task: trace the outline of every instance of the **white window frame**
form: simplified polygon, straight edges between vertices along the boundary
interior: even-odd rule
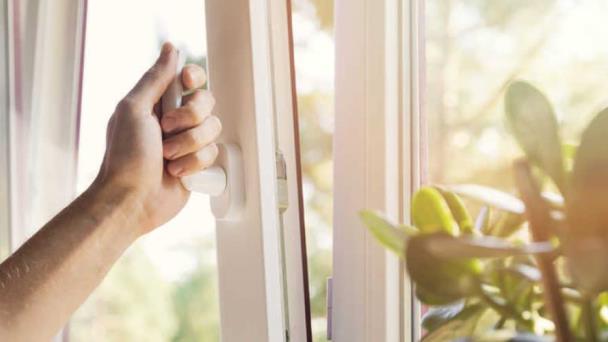
[[[336,118],[334,142],[334,253],[332,283],[332,315],[331,338],[336,341],[417,341],[420,337],[419,319],[420,309],[401,263],[395,256],[383,249],[365,229],[358,216],[359,211],[366,208],[379,210],[395,221],[409,222],[410,196],[420,184],[424,168],[424,123],[422,114],[423,64],[423,0],[336,0]]]
[[[216,110],[221,113],[224,126],[223,141],[241,145],[245,167],[247,206],[243,220],[236,222],[217,222],[217,242],[221,323],[222,341],[285,341],[289,329],[289,341],[311,341],[310,333],[304,247],[300,188],[298,184],[298,151],[294,120],[292,60],[290,54],[288,11],[287,2],[278,0],[206,0],[206,6],[210,87],[217,99]],[[284,231],[278,209],[276,153],[280,149],[286,159],[290,206],[283,215]],[[281,242],[284,233],[286,259],[282,261]],[[288,296],[284,297],[283,273],[285,269]]]

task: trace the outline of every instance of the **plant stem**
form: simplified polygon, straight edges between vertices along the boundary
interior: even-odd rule
[[[533,331],[532,321],[527,320],[523,317],[515,310],[512,307],[498,302],[483,290],[481,283],[479,284],[477,292],[480,298],[490,307],[503,317],[500,318],[508,318],[513,319],[525,327],[530,331]]]
[[[587,297],[582,304],[582,316],[584,320],[586,340],[590,342],[594,342],[598,341],[597,331],[595,323],[595,317],[593,307],[593,300]]]
[[[534,241],[548,241],[552,235],[551,230],[551,219],[548,206],[540,194],[540,190],[533,178],[530,166],[526,160],[517,160],[514,165],[515,180],[519,191],[526,208],[526,215],[528,219],[530,232]],[[571,335],[562,297],[558,278],[553,264],[553,260],[542,255],[536,257],[542,277],[542,281],[546,305],[553,321],[555,325],[557,342],[566,342],[571,341]]]

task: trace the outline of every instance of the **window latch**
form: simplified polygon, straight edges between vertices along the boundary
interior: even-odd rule
[[[232,221],[239,220],[245,208],[245,184],[243,172],[244,167],[240,148],[233,144],[218,144],[219,153],[215,165],[201,172],[180,178],[183,186],[190,191],[211,195],[211,209],[217,221]],[[166,113],[179,107],[182,103],[183,89],[179,75],[185,64],[185,55],[178,51],[178,60],[175,77],[165,92],[162,97],[162,112]]]
[[[283,153],[279,150],[276,150],[276,159],[277,181],[277,190],[278,208],[280,213],[283,214],[287,209],[289,205],[288,193],[287,170],[286,164]]]

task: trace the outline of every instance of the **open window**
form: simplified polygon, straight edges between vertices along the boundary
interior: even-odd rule
[[[8,83],[6,102],[0,95],[0,103],[8,108],[0,118],[0,156],[8,162],[0,164],[1,188],[8,187],[0,199],[0,219],[0,245],[15,249],[28,237],[90,182],[102,157],[105,123],[114,106],[151,62],[163,39],[171,39],[194,62],[206,65],[209,76],[209,87],[217,99],[216,110],[223,122],[222,142],[237,144],[243,152],[246,204],[242,218],[231,221],[215,221],[209,209],[209,197],[196,194],[183,213],[166,227],[138,242],[126,255],[66,328],[63,338],[75,341],[88,340],[95,334],[103,339],[118,331],[130,331],[126,338],[147,339],[146,330],[162,340],[183,333],[203,331],[195,340],[220,338],[225,341],[306,341],[311,339],[306,259],[299,170],[299,155],[288,2],[260,0],[192,0],[176,3],[161,1],[112,1],[90,0],[49,2],[12,0],[4,3],[2,25],[8,75],[1,78]],[[181,304],[183,318],[174,313]],[[113,310],[124,310],[119,319]]]

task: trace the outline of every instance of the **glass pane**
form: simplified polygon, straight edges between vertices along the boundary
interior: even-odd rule
[[[333,0],[293,0],[293,26],[300,129],[303,194],[305,213],[309,282],[313,337],[315,341],[325,341],[326,333],[326,279],[331,276],[332,256],[333,151],[332,146],[334,119],[334,39]]]
[[[211,213],[207,196],[193,194],[185,209],[172,221],[141,239],[124,254],[95,292],[73,317],[69,328],[71,341],[219,341],[219,311],[217,285],[215,242],[215,222]],[[106,124],[116,105],[157,57],[162,41],[169,40],[188,56],[189,62],[205,65],[206,47],[204,0],[184,0],[177,2],[158,0],[121,1],[117,0],[89,0],[86,38],[83,100],[80,136],[78,189],[83,191],[96,175],[104,153]]]
[[[506,85],[514,79],[528,80],[545,92],[556,107],[565,140],[574,139],[606,100],[603,84],[608,70],[608,45],[599,43],[606,38],[605,18],[608,14],[608,2],[599,0],[505,0],[501,1],[479,0],[427,0],[426,29],[427,78],[426,109],[429,126],[429,143],[430,177],[432,182],[449,183],[480,183],[512,191],[514,186],[511,171],[511,160],[521,153],[508,133],[504,123],[503,98]]]

